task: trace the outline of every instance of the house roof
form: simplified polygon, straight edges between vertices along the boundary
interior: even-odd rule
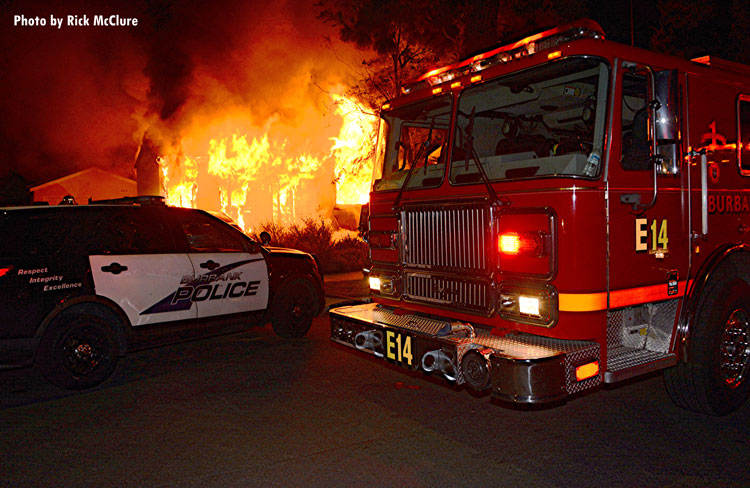
[[[102,169],[97,167],[91,167],[71,174],[48,182],[43,183],[34,187],[30,188],[30,191],[35,191],[52,185],[59,184],[71,179],[87,175],[92,173],[97,177],[105,176],[111,178],[117,179],[134,184],[136,184],[136,181],[132,179],[123,177],[114,173]]]

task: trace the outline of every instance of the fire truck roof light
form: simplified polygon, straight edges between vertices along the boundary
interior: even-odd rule
[[[525,38],[521,40],[463,60],[455,64],[445,66],[432,70],[413,80],[406,83],[402,90],[406,87],[414,88],[440,84],[466,74],[483,70],[492,65],[505,63],[517,59],[581,38],[604,39],[604,33],[598,23],[589,19],[582,19],[575,22],[539,33]]]
[[[475,75],[471,77],[470,81],[472,82],[470,83],[474,83],[482,81],[482,76],[480,73],[479,75]]]
[[[576,367],[576,380],[581,381],[599,375],[599,361],[595,361]]]
[[[562,55],[562,51],[556,51],[549,53],[547,57],[549,61],[550,60],[560,58]]]
[[[439,94],[443,92],[442,87],[436,87],[438,88],[434,88],[432,91],[433,94]]]
[[[451,89],[456,89],[461,87],[462,85],[463,84],[459,81],[455,81],[457,82],[453,82],[450,86],[451,86]]]

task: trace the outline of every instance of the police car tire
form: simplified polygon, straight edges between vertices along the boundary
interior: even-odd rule
[[[98,385],[111,376],[117,365],[120,353],[116,333],[111,325],[97,316],[83,313],[69,313],[60,316],[49,325],[41,340],[37,356],[37,362],[43,375],[52,383],[65,389],[84,389]]]
[[[679,362],[675,367],[664,371],[664,381],[667,392],[674,403],[683,408],[711,415],[722,416],[730,413],[744,404],[750,396],[750,372],[746,363],[742,380],[733,387],[728,386],[721,368],[723,343],[726,339],[725,332],[730,320],[737,315],[737,311],[746,319],[750,318],[750,285],[741,279],[734,277],[727,277],[716,281],[707,287],[700,303],[693,329],[689,362]]]
[[[271,322],[273,330],[280,338],[300,338],[306,335],[312,324],[315,304],[313,292],[307,282],[302,279],[295,279],[282,285],[274,297],[271,312]]]

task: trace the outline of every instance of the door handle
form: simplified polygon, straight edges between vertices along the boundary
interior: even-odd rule
[[[127,266],[120,265],[119,263],[115,262],[109,265],[101,267],[101,271],[111,273],[116,275],[119,274],[124,271],[128,270]]]
[[[215,262],[212,260],[208,260],[208,261],[201,263],[200,262],[200,267],[204,269],[209,269],[207,270],[212,271],[220,266],[220,264]]]

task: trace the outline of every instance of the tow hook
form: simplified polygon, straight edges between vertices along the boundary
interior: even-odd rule
[[[422,367],[426,372],[439,371],[450,381],[455,381],[457,376],[456,368],[451,357],[446,354],[441,349],[426,352],[421,359]]]
[[[371,331],[364,331],[357,334],[354,339],[354,344],[357,349],[371,351],[378,357],[383,357],[383,337],[382,332],[373,330]]]

